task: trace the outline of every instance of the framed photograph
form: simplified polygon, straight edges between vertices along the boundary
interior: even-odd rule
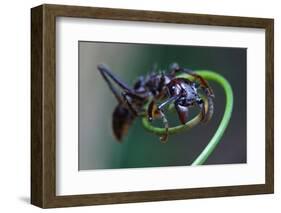
[[[192,14],[56,5],[42,5],[31,9],[31,130],[31,204],[44,208],[169,200],[274,193],[274,154],[273,149],[274,131],[274,19]]]

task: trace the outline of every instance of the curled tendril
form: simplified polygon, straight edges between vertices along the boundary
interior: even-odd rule
[[[212,138],[207,145],[199,155],[193,162],[192,165],[202,165],[208,158],[212,153],[219,143],[229,123],[232,114],[233,108],[233,92],[231,86],[227,80],[222,76],[217,73],[211,71],[205,70],[199,70],[195,72],[204,78],[209,81],[213,81],[223,87],[226,98],[226,101],[224,114],[222,119],[215,133]],[[201,113],[200,113],[185,124],[172,127],[171,126],[168,130],[169,135],[176,134],[183,131],[188,130],[199,124],[201,120]],[[165,132],[165,128],[155,127],[148,121],[146,115],[142,119],[142,123],[145,129],[148,131],[158,135],[163,135]],[[192,79],[191,75],[182,74],[177,77]]]

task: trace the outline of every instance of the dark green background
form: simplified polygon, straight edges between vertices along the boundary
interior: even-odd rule
[[[206,47],[192,46],[185,46],[142,44],[108,43],[79,41],[79,48],[79,170],[94,169],[131,168],[144,167],[177,166],[190,165],[211,139],[217,128],[224,112],[225,98],[222,88],[210,81],[210,83],[215,93],[215,112],[211,121],[207,124],[202,124],[188,131],[176,135],[170,136],[167,144],[160,144],[158,136],[149,133],[142,127],[140,119],[136,120],[129,130],[129,133],[122,144],[118,143],[113,136],[111,126],[112,112],[117,103],[105,82],[96,68],[98,64],[105,63],[113,70],[115,75],[131,86],[138,76],[147,74],[156,63],[161,70],[167,69],[171,63],[176,62],[183,66],[194,70],[203,69],[212,70],[224,76],[232,86],[234,94],[234,109],[230,123],[219,145],[205,164],[217,164],[246,163],[246,57],[247,50],[243,48]],[[178,123],[176,113],[169,113],[168,119],[172,126]]]

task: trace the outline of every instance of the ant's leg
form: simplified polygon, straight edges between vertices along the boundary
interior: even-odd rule
[[[102,76],[107,83],[110,89],[113,93],[119,103],[121,103],[123,102],[121,97],[120,96],[118,92],[113,86],[109,79],[113,80],[115,83],[128,93],[132,96],[134,95],[135,98],[139,98],[139,99],[143,98],[135,94],[134,93],[131,88],[130,88],[124,83],[116,77],[115,77],[107,66],[103,64],[99,64],[101,65],[98,65],[98,69],[100,72]]]
[[[157,90],[159,93],[161,92],[165,85],[165,79],[166,81],[165,77],[164,72],[161,72],[160,82],[159,82]]]
[[[156,105],[154,100],[153,100],[149,103],[148,107],[148,111],[147,116],[148,114],[148,120],[151,122],[156,115],[160,113],[157,112],[159,111],[157,105]]]
[[[132,113],[136,116],[138,116],[138,113],[136,109],[135,109],[131,103],[132,102],[128,99],[129,95],[128,93],[124,92],[122,92],[122,95],[125,101]]]
[[[139,99],[137,100],[143,101],[147,98],[145,97],[144,97],[135,93],[134,91],[125,91],[126,95],[132,98]]]
[[[164,106],[172,102],[172,101],[176,101],[179,97],[180,96],[173,96],[171,97],[165,101],[161,104],[159,105],[158,109],[161,110],[162,110]]]
[[[214,99],[214,94],[212,90],[209,86],[206,80],[199,75],[194,72],[193,70],[187,68],[183,68],[178,65],[177,63],[174,63],[170,65],[170,71],[172,75],[176,75],[176,73],[181,72],[183,72],[192,76],[198,81],[199,81],[201,87],[207,96],[213,97]]]
[[[168,138],[168,132],[169,126],[168,121],[165,115],[162,110],[159,110],[160,114],[161,117],[164,124],[165,129],[165,133],[160,137],[160,141],[163,143],[166,143]]]
[[[107,77],[107,76],[112,80],[119,86],[123,89],[128,91],[132,91],[132,89],[119,79],[115,76],[113,75],[111,70],[105,65],[103,64],[99,64],[97,67],[100,72],[107,82],[109,81]]]
[[[137,110],[135,108],[132,104],[130,99],[127,98],[129,97],[137,101],[144,102],[146,98],[144,97],[142,97],[132,92],[128,91],[125,91],[121,93],[124,100],[133,114],[137,116],[142,115],[143,112],[140,112]]]
[[[202,99],[198,97],[196,101],[197,105],[200,107],[201,113],[201,121],[205,121],[206,119],[206,113],[208,110],[208,101],[207,103]]]
[[[188,116],[188,106],[184,106],[180,105],[177,103],[173,104],[175,105],[175,108],[178,114],[180,122],[182,123],[180,124],[185,124],[187,122]]]
[[[174,96],[168,99],[157,107],[157,106],[154,101],[151,101],[148,107],[148,120],[151,121],[152,121],[155,116],[159,114],[159,110],[160,112],[164,107],[166,105],[172,102],[173,101],[177,100],[180,97],[176,96]]]
[[[160,141],[164,143],[167,141],[168,135],[168,130],[169,128],[168,121],[163,111],[158,107],[157,106],[155,103],[156,102],[152,100],[149,105],[148,108],[148,119],[150,122],[154,118],[156,114],[160,116],[164,124],[165,129],[165,133],[160,137]]]
[[[180,67],[179,67],[178,63],[172,63],[169,67],[169,71],[171,75],[175,76],[178,71],[180,71]]]
[[[105,65],[101,64],[102,65],[98,65],[98,67],[97,67],[101,74],[104,79],[108,85],[110,89],[119,103],[119,104],[123,103],[122,99],[119,94],[119,93],[114,87],[110,81],[109,78],[113,80],[119,85],[120,83],[120,81],[114,77]]]
[[[200,108],[201,109],[202,121],[206,123],[207,122],[212,118],[214,111],[214,105],[213,98],[209,96],[208,96],[203,99],[198,97],[196,101],[196,102]]]
[[[204,101],[205,103],[204,102],[206,114],[204,121],[204,122],[208,122],[212,117],[214,112],[214,105],[213,98],[212,98],[208,96],[207,97]]]
[[[104,73],[104,72],[101,71],[101,74],[104,79],[108,85],[111,91],[112,92],[119,103],[120,104],[122,103],[122,99],[117,91],[111,83]]]
[[[214,99],[214,94],[207,81],[199,75],[194,72],[190,69],[184,68],[180,68],[180,72],[181,71],[188,74],[192,76],[198,81],[199,81],[201,87],[207,96],[213,97]]]
[[[154,101],[151,101],[148,108],[148,117],[149,121],[153,121],[152,120],[155,114],[159,114],[164,124],[165,129],[165,133],[160,138],[161,142],[165,143],[167,141],[168,137],[168,132],[169,126],[168,121],[163,111],[163,107],[171,102],[176,100],[180,97],[176,96],[174,96],[168,99],[159,106],[157,108],[157,106]]]

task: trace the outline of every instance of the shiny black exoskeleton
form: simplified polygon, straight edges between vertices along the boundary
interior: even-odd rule
[[[130,87],[116,77],[110,69],[106,65],[102,64],[98,65],[98,69],[106,82],[118,101],[118,104],[115,108],[113,114],[113,131],[116,138],[121,141],[133,121],[137,116],[144,115],[151,121],[156,118],[161,118],[165,126],[166,132],[160,139],[167,142],[169,124],[164,112],[164,107],[169,104],[173,103],[179,117],[180,123],[185,124],[188,120],[188,114],[189,108],[198,105],[201,111],[202,122],[207,122],[212,116],[214,108],[213,103],[214,93],[204,78],[189,69],[180,67],[177,63],[173,63],[170,67],[168,73],[161,72],[157,73],[154,72],[145,76],[140,76],[134,84],[133,87]],[[193,80],[189,80],[185,78],[180,78],[176,75],[181,73],[185,73],[191,76]],[[120,87],[122,91],[121,93],[116,90],[111,81],[115,82]]]

